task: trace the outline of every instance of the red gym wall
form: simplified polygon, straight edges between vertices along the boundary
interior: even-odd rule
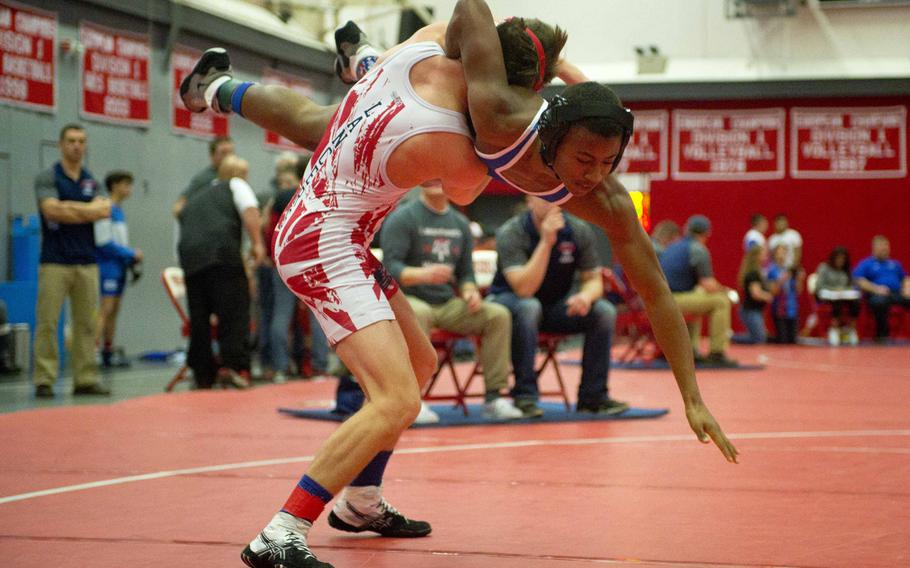
[[[784,145],[786,158],[784,179],[761,181],[681,181],[668,174],[666,181],[651,181],[651,226],[664,219],[671,219],[682,225],[691,214],[699,213],[708,216],[713,223],[713,233],[709,244],[718,278],[727,285],[734,286],[742,251],[742,237],[749,227],[749,216],[756,211],[772,219],[779,212],[785,213],[804,239],[804,265],[810,274],[836,244],[847,246],[853,263],[868,255],[872,236],[882,233],[891,239],[893,256],[910,267],[910,177],[883,179],[793,179],[790,174],[790,118],[788,113]],[[698,102],[644,103],[625,102],[633,110],[656,109],[750,109],[776,107],[853,107],[907,105],[907,98],[846,98],[842,99],[776,99]]]

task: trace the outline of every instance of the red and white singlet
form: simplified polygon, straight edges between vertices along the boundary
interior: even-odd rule
[[[283,280],[314,312],[331,344],[335,345],[349,334],[378,321],[395,319],[388,300],[397,290],[397,285],[371,253],[369,247],[384,218],[410,188],[397,187],[389,181],[386,168],[390,155],[402,142],[418,134],[444,132],[470,135],[465,117],[460,113],[429,104],[418,96],[409,81],[410,70],[417,63],[432,56],[445,56],[437,43],[425,42],[403,47],[371,71],[352,87],[339,106],[304,175],[300,188],[277,225],[274,238],[275,263]]]

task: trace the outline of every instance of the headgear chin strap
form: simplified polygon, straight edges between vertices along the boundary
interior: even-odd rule
[[[557,95],[549,104],[540,117],[538,125],[538,134],[541,141],[540,149],[542,158],[545,164],[552,168],[559,144],[574,122],[584,119],[593,118],[602,118],[614,123],[621,130],[621,144],[620,149],[613,162],[611,169],[611,174],[619,166],[624,151],[632,135],[634,123],[634,117],[631,111],[612,102],[598,99],[571,103],[561,95]]]

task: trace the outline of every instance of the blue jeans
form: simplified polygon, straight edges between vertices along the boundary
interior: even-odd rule
[[[273,292],[274,287],[272,274],[277,269],[267,266],[259,266],[256,270],[256,275],[258,295],[258,310],[259,318],[257,323],[258,343],[257,348],[261,365],[265,367],[272,367],[273,363],[271,359],[271,324],[274,299]]]
[[[586,316],[570,316],[566,314],[567,307],[564,301],[550,305],[544,305],[534,297],[522,298],[510,292],[493,295],[492,300],[507,307],[512,314],[512,361],[515,374],[515,383],[511,395],[517,400],[539,400],[539,392],[535,364],[539,331],[558,333],[584,333],[584,344],[582,358],[582,374],[578,394],[578,403],[582,405],[598,405],[608,398],[608,376],[610,364],[611,338],[615,328],[616,316],[615,307],[603,298],[595,302]]]
[[[288,337],[290,327],[295,315],[298,299],[294,293],[285,285],[277,271],[273,269],[273,306],[270,333],[271,360],[275,370],[283,372],[288,371],[290,358]],[[327,372],[329,347],[325,336],[314,315],[309,311],[311,335],[311,359],[314,372],[323,373]]]
[[[764,311],[761,309],[757,310],[740,307],[740,317],[747,329],[747,335],[738,335],[733,338],[734,342],[746,344],[762,344],[766,343],[767,337],[767,331],[765,325]]]

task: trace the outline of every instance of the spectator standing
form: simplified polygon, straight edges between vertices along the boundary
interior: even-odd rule
[[[659,259],[675,301],[684,315],[696,315],[696,319],[688,323],[692,345],[697,360],[714,366],[734,367],[738,364],[726,356],[731,334],[731,304],[726,288],[714,278],[711,255],[706,245],[710,236],[711,226],[709,219],[702,215],[693,215],[686,222],[686,236],[667,247]],[[710,353],[703,359],[699,352],[703,316],[709,316]]]
[[[751,215],[751,226],[744,236],[743,241],[743,250],[747,251],[755,246],[760,246],[767,249],[767,241],[765,235],[769,226],[768,218],[758,213]]]
[[[383,263],[400,284],[422,328],[428,336],[433,327],[460,334],[480,336],[480,360],[484,372],[485,390],[484,417],[501,420],[521,418],[523,413],[507,398],[501,395],[508,385],[511,326],[509,311],[501,305],[483,301],[475,281],[472,258],[473,239],[467,218],[453,209],[439,185],[422,187],[419,198],[403,204],[389,216],[384,225],[381,236]]]
[[[852,272],[858,286],[866,295],[866,302],[875,319],[876,325],[875,340],[882,342],[890,336],[889,321],[889,312],[892,305],[902,306],[906,309],[910,308],[910,279],[901,263],[890,257],[890,241],[884,235],[876,235],[872,241],[872,256],[863,259]]]
[[[290,372],[289,329],[296,324],[295,315],[298,309],[305,309],[310,319],[310,355],[313,373],[318,374],[326,374],[328,370],[329,346],[323,331],[308,308],[300,307],[296,296],[284,283],[271,261],[273,257],[272,239],[278,223],[284,211],[295,195],[299,178],[296,167],[291,170],[284,169],[276,176],[278,192],[266,207],[264,219],[265,223],[264,231],[268,258],[268,264],[273,303],[270,309],[271,314],[268,345],[269,349],[268,358],[271,362],[275,371],[273,378],[274,382],[283,382]],[[307,159],[301,159],[304,168],[306,164]]]
[[[266,377],[271,378],[274,366],[271,356],[273,350],[271,346],[271,332],[272,312],[275,301],[273,284],[275,269],[272,261],[267,261],[256,268],[257,311],[257,323],[258,339],[257,346],[260,364]],[[270,186],[268,191],[256,195],[257,201],[263,206],[262,213],[263,223],[268,223],[270,212],[275,200],[280,192],[292,186],[295,190],[302,173],[296,177],[292,184],[285,183],[283,188],[280,178],[288,172],[296,173],[299,155],[290,151],[285,151],[276,156],[274,163],[274,176],[270,181]],[[270,245],[267,239],[265,245],[268,250]],[[279,215],[284,210],[278,210]]]
[[[117,319],[126,282],[128,268],[144,259],[141,250],[130,247],[126,219],[121,204],[132,195],[133,177],[129,171],[113,171],[106,176],[105,185],[111,200],[111,217],[96,221],[94,225],[94,237],[101,284],[100,288],[101,302],[96,343],[101,345],[101,361],[103,367],[108,368],[113,365],[113,343]],[[119,361],[120,366],[129,366],[127,361]]]
[[[605,299],[601,271],[593,230],[578,218],[563,212],[558,206],[538,197],[526,196],[529,211],[509,219],[497,232],[498,269],[490,291],[492,300],[507,307],[512,314],[512,359],[515,376],[515,385],[512,392],[516,405],[526,417],[540,417],[544,411],[538,406],[539,396],[535,361],[540,331],[584,334],[582,372],[577,401],[576,411],[601,414],[615,414],[627,410],[628,404],[610,398],[608,388],[611,343],[616,321],[616,308]],[[576,276],[580,278],[580,289],[573,293]]]
[[[38,285],[34,380],[37,398],[54,397],[53,385],[59,372],[59,357],[57,345],[57,327],[62,306],[66,298],[70,299],[73,332],[72,351],[75,395],[109,395],[110,391],[99,383],[95,354],[96,315],[99,281],[93,227],[93,223],[111,215],[111,200],[99,195],[97,183],[88,170],[83,167],[87,138],[84,128],[76,123],[62,127],[58,142],[62,160],[36,177],[35,188],[41,221],[42,238]]]
[[[774,227],[775,231],[768,240],[768,249],[773,252],[777,247],[782,246],[786,252],[782,267],[790,269],[794,269],[801,267],[802,257],[803,240],[799,232],[789,226],[789,220],[785,214],[777,214],[774,220]]]
[[[771,289],[774,296],[771,305],[771,312],[775,326],[777,343],[786,344],[795,344],[797,340],[798,316],[799,311],[798,296],[803,290],[804,272],[797,268],[787,268],[788,252],[787,246],[779,243],[772,251],[772,261],[768,269],[767,279],[772,282]]]
[[[860,296],[853,286],[850,270],[851,265],[848,250],[842,246],[838,246],[833,249],[825,262],[820,263],[816,271],[815,294],[818,302],[830,304],[832,312],[832,324],[828,331],[828,340],[831,345],[837,345],[844,341],[852,345],[858,345],[858,336],[856,331],[855,324],[860,308]]]
[[[233,141],[230,137],[217,137],[210,141],[208,146],[210,161],[209,165],[195,174],[191,179],[181,194],[172,207],[172,212],[175,217],[179,217],[180,212],[185,205],[188,198],[198,190],[207,188],[212,182],[218,178],[218,173],[221,163],[228,156],[235,154],[235,145]]]
[[[749,333],[745,336],[734,336],[733,340],[737,343],[756,344],[764,344],[767,340],[767,332],[765,324],[765,309],[768,303],[773,300],[773,295],[769,292],[768,285],[762,273],[762,267],[767,263],[768,257],[767,249],[763,245],[755,244],[746,249],[739,271],[738,282],[743,294],[743,302],[740,308],[740,316]]]
[[[231,156],[222,160],[217,179],[189,195],[179,215],[181,234],[178,249],[186,283],[191,335],[187,362],[193,373],[197,388],[211,388],[216,381],[242,388],[248,387],[249,343],[250,291],[241,250],[243,229],[250,237],[252,257],[257,264],[265,257],[258,205],[251,187],[245,180],[248,169],[247,161]],[[211,347],[211,315],[216,315],[222,369],[216,367]]]

